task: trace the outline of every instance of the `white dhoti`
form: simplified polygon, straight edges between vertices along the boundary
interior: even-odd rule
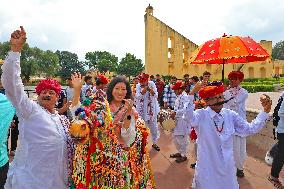
[[[233,143],[234,157],[236,168],[240,170],[243,170],[245,160],[247,155],[246,152],[246,137],[242,137],[235,135],[234,134]]]
[[[146,125],[150,130],[152,138],[152,140],[153,144],[157,144],[158,140],[160,137],[160,133],[157,121],[157,117],[156,117],[152,120],[145,121]]]
[[[174,143],[176,147],[176,148],[180,154],[184,157],[187,156],[189,142],[189,138],[188,135],[173,135]]]

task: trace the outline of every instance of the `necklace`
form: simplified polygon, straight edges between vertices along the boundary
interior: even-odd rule
[[[223,120],[222,125],[220,129],[218,127],[215,121],[213,120],[215,127],[217,132],[221,133],[223,130],[224,126],[224,122]]]

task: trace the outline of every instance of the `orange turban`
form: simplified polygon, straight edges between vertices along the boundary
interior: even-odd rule
[[[240,80],[241,82],[244,78],[244,76],[243,72],[239,71],[233,71],[229,73],[228,78],[230,80],[234,78],[236,78]]]
[[[199,91],[199,97],[203,99],[207,99],[215,96],[219,94],[224,92],[225,91],[225,87],[224,87],[223,83],[219,82],[220,83],[214,82],[209,85],[203,88]]]

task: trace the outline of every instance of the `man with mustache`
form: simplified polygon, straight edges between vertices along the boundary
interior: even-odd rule
[[[36,86],[36,92],[38,95],[38,103],[29,99],[24,90],[24,86],[20,77],[20,58],[22,49],[26,39],[26,32],[21,25],[21,29],[13,32],[10,40],[11,50],[8,54],[2,67],[3,72],[1,80],[6,91],[7,97],[12,103],[16,110],[17,115],[19,119],[19,138],[20,142],[16,152],[15,156],[8,173],[8,177],[5,186],[6,189],[65,189],[69,188],[68,171],[71,173],[72,167],[68,166],[68,162],[72,157],[72,141],[68,134],[69,120],[64,116],[60,116],[56,110],[55,105],[60,96],[61,86],[56,80],[48,79],[43,80]],[[80,91],[83,81],[80,74],[73,74],[72,81],[74,88],[74,95],[73,99],[76,99],[76,104],[80,96]],[[71,106],[78,105],[73,103]]]
[[[263,95],[260,99],[264,111],[260,112],[256,118],[250,123],[245,120],[235,112],[231,110],[223,108],[224,100],[223,93],[225,89],[224,85],[220,82],[212,82],[211,84],[201,89],[199,93],[200,98],[206,102],[207,108],[199,109],[194,111],[193,95],[190,95],[191,101],[185,105],[185,119],[192,124],[196,131],[198,136],[198,144],[196,169],[193,182],[192,187],[198,189],[219,189],[223,188],[234,189],[239,189],[236,174],[236,170],[233,152],[233,136],[237,134],[243,137],[254,134],[261,130],[265,125],[266,121],[268,118],[272,103],[268,95]]]

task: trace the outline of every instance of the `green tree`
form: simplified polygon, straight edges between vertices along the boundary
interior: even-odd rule
[[[46,51],[42,51],[41,50],[38,62],[39,60],[39,68],[38,72],[42,74],[46,74],[48,76],[55,76],[57,73],[60,67],[59,64],[59,59],[56,53],[53,52],[49,50]]]
[[[284,41],[279,41],[281,42],[277,42],[273,48],[272,51],[272,57],[275,61],[275,59],[284,60]]]
[[[33,76],[37,74],[38,69],[38,65],[37,54],[36,54],[38,51],[32,48],[31,49],[27,43],[23,46],[23,48],[21,54],[21,60],[20,58],[21,64],[20,62],[21,70],[21,76],[23,80],[24,84],[25,82],[29,82],[31,76]],[[9,42],[3,42],[5,43],[0,43],[0,58],[4,60],[7,54],[10,49],[10,45]]]
[[[116,70],[118,63],[118,58],[114,55],[109,52],[105,51],[97,51],[93,52],[87,52],[85,56],[86,61],[86,65],[90,68],[88,69],[98,69],[99,71],[104,73],[108,71],[116,71]]]
[[[66,78],[71,76],[72,73],[76,72],[85,73],[84,62],[79,61],[78,58],[77,54],[66,51],[56,51],[57,57],[58,55],[60,68],[58,74],[62,79],[66,79]]]
[[[133,54],[127,53],[126,53],[125,57],[121,59],[121,60],[117,68],[117,73],[121,75],[124,75],[130,78],[130,76],[136,76],[144,70],[144,65],[143,67],[142,61],[141,59],[137,59]]]

